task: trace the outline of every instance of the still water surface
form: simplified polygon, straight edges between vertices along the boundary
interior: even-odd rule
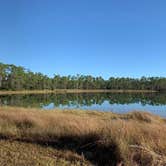
[[[11,106],[24,107],[41,108],[45,110],[54,109],[76,109],[91,110],[106,111],[110,111],[118,113],[124,113],[135,110],[146,111],[148,111],[166,118],[166,93],[149,93],[144,94],[142,93],[138,94],[130,93],[131,94],[124,93],[126,94],[118,93],[85,93],[83,94],[42,94],[20,95],[1,95],[0,98],[0,105],[6,105]]]

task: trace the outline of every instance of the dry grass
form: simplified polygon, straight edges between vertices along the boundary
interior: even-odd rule
[[[150,90],[117,90],[101,89],[93,89],[91,90],[87,89],[89,90],[83,89],[57,89],[55,90],[22,90],[16,91],[4,90],[0,90],[0,95],[18,94],[43,94],[56,93],[60,94],[67,93],[153,93],[158,91]]]
[[[152,114],[143,112],[133,112],[124,115],[109,113],[90,111],[45,111],[34,109],[2,107],[0,110],[0,145],[7,143],[19,148],[14,149],[22,154],[26,154],[26,149],[31,149],[33,144],[36,151],[42,149],[45,153],[35,156],[40,159],[42,155],[47,157],[47,152],[43,149],[49,149],[55,155],[51,155],[50,160],[55,163],[57,159],[72,163],[78,161],[77,165],[81,164],[81,162],[85,164],[90,165],[89,163],[99,165],[127,165],[136,166],[140,165],[144,166],[159,165],[166,165],[166,120]],[[28,157],[31,161],[35,162],[32,157]],[[43,162],[47,162],[43,157]],[[56,158],[51,156],[59,156]],[[3,157],[7,160],[8,157]],[[61,163],[56,164],[61,166]],[[5,156],[6,153],[1,155]],[[9,165],[11,165],[12,161]]]
[[[0,143],[0,165],[3,166],[53,166],[57,165],[64,166],[70,166],[68,165],[74,166],[78,166],[82,165],[85,166],[90,165],[83,158],[73,152],[67,151],[61,151],[48,147],[43,147],[39,145],[29,143],[25,143],[16,141],[6,140],[1,140]]]

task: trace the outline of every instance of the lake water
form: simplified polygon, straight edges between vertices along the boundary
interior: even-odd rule
[[[76,109],[91,110],[106,111],[110,111],[118,113],[124,113],[135,110],[146,111],[159,115],[163,117],[166,117],[166,93],[145,93],[147,94],[139,93],[141,94],[137,93],[136,94],[132,93],[129,94],[125,93],[92,93],[94,94],[88,93],[85,93],[81,94],[42,94],[20,95],[1,95],[0,98],[0,105],[2,106],[6,105],[11,106],[23,107],[42,108],[43,110],[58,109]]]

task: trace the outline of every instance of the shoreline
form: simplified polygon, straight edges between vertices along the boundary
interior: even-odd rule
[[[4,90],[0,90],[0,95],[21,94],[55,94],[72,93],[156,93],[159,91],[151,90],[113,90],[101,89],[91,90],[75,89],[59,89],[55,90],[27,90],[13,91],[9,90],[8,92],[8,90],[2,91]]]

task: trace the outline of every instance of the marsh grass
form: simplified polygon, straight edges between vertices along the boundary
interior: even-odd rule
[[[166,165],[166,120],[158,116],[148,113],[135,111],[124,115],[120,114],[108,113],[93,111],[66,111],[68,110],[60,111],[55,110],[49,111],[44,111],[37,109],[11,108],[10,107],[0,107],[0,135],[1,141],[5,142],[9,141],[13,144],[14,142],[23,144],[25,146],[31,144],[45,148],[50,148],[61,154],[60,159],[68,160],[73,162],[78,161],[78,155],[81,161],[82,160],[84,164],[107,165],[147,165]],[[66,158],[66,151],[72,154]]]
[[[124,89],[119,90],[115,90],[111,89],[113,90],[105,89],[56,89],[54,90],[19,90],[15,91],[9,90],[0,90],[0,95],[4,95],[17,94],[48,94],[53,93],[57,94],[72,93],[154,93],[159,91],[151,90],[122,90]]]

